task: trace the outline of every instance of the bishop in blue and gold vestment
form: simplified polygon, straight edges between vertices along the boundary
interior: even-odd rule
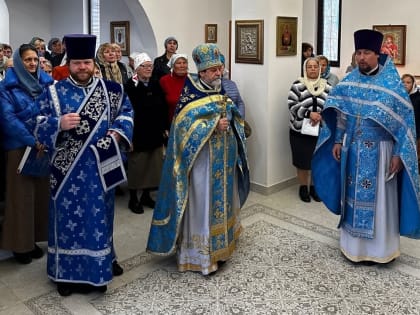
[[[88,35],[66,35],[67,55],[71,74],[69,78],[58,82],[40,97],[41,107],[41,114],[38,118],[37,133],[38,140],[46,145],[51,157],[51,196],[49,218],[48,258],[47,267],[48,276],[58,284],[59,293],[63,295],[71,294],[69,290],[60,290],[60,284],[85,284],[106,289],[106,285],[112,280],[113,274],[112,264],[115,259],[113,248],[114,187],[126,179],[120,149],[130,149],[133,125],[131,105],[120,84],[93,77],[93,61],[96,37]],[[78,117],[75,122],[68,117]]]
[[[196,47],[193,52],[193,58],[197,66],[199,79],[188,76],[179,101],[170,134],[157,201],[153,216],[147,248],[149,252],[159,255],[169,255],[177,252],[178,267],[180,271],[198,271],[205,275],[216,271],[220,262],[225,261],[231,256],[241,229],[239,218],[239,211],[246,199],[249,191],[249,179],[244,130],[244,122],[236,106],[225,94],[221,86],[221,65],[219,48],[213,44],[204,44]]]

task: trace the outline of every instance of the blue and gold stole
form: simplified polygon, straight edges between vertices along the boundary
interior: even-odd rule
[[[239,193],[242,205],[249,193],[249,174],[246,154],[245,137],[242,118],[235,104],[229,100],[225,103],[224,91],[205,90],[189,75],[186,80],[177,108],[177,112],[172,124],[159,188],[157,201],[153,216],[147,248],[148,252],[159,255],[170,255],[176,250],[176,246],[184,213],[188,206],[188,189],[190,185],[190,172],[198,155],[204,146],[208,143],[210,160],[210,180],[211,194],[209,202],[210,220],[210,250],[212,258],[216,261],[231,251],[234,246],[234,226],[237,210],[232,207],[233,201],[234,173],[238,176]],[[219,120],[223,112],[231,116],[231,131],[224,133],[215,132]]]

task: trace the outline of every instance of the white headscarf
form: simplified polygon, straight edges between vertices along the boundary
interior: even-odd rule
[[[171,70],[172,73],[173,67],[175,63],[179,58],[183,58],[188,61],[188,56],[185,54],[173,54],[170,59],[168,63],[167,64],[167,65]]]
[[[419,91],[419,87],[417,86],[415,78],[414,77],[413,86],[410,92],[408,93],[410,94],[417,93],[415,92]]]
[[[410,95],[417,92],[419,89],[418,85],[417,87],[416,79],[413,75],[409,74],[405,74],[401,77],[408,77],[406,76],[410,77],[413,83],[412,88],[408,93]]]
[[[145,62],[150,61],[150,62],[152,61],[150,57],[147,53],[139,53],[139,54],[135,56],[134,61],[134,69],[136,70],[139,66]]]
[[[132,52],[129,57],[134,60],[136,56],[140,54],[140,52],[134,51],[136,52]]]
[[[325,79],[321,78],[321,67],[319,66],[319,71],[317,79],[308,79],[307,76],[306,66],[307,62],[311,60],[315,60],[318,64],[319,65],[319,60],[315,57],[308,57],[304,62],[303,67],[303,71],[304,77],[299,78],[299,81],[302,82],[313,96],[317,96],[323,93],[327,85],[327,81]]]

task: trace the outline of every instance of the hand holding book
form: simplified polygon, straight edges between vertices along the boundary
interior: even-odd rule
[[[22,158],[18,166],[17,173],[28,176],[41,177],[45,177],[49,175],[49,158],[47,153],[46,155],[45,147],[41,144],[37,144],[35,147],[27,146],[24,153]]]
[[[45,149],[45,145],[38,142],[37,142],[35,146],[35,147],[37,151],[36,159],[37,158],[42,158],[46,152]]]

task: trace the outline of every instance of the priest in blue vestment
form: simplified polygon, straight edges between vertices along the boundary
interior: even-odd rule
[[[420,198],[413,107],[390,57],[379,54],[383,36],[380,32],[372,30],[358,30],[354,34],[357,68],[347,75],[329,94],[322,113],[323,123],[312,162],[312,169],[316,191],[329,210],[340,216],[340,246],[342,254],[349,260],[356,263],[388,263],[400,256],[400,235],[415,238],[420,238]]]
[[[65,297],[76,290],[90,288],[104,292],[113,277],[113,264],[116,258],[113,249],[114,187],[126,180],[126,176],[120,151],[130,149],[133,128],[132,107],[124,92],[122,85],[94,77],[94,62],[96,37],[91,35],[72,34],[65,37],[70,76],[50,87],[48,91],[40,96],[41,115],[37,117],[36,133],[38,140],[46,146],[51,157],[49,229],[47,267],[48,277],[57,283],[58,292]]]
[[[221,68],[220,51],[215,44],[202,44],[195,48],[192,55],[198,69],[198,78],[193,78],[190,74],[186,79],[177,107],[170,133],[162,175],[148,241],[147,250],[156,255],[170,255],[176,253],[179,271],[197,271],[205,275],[215,272],[220,264],[229,259],[235,248],[241,229],[239,218],[239,211],[246,199],[249,191],[249,177],[243,119],[236,106],[226,94],[221,85]]]

